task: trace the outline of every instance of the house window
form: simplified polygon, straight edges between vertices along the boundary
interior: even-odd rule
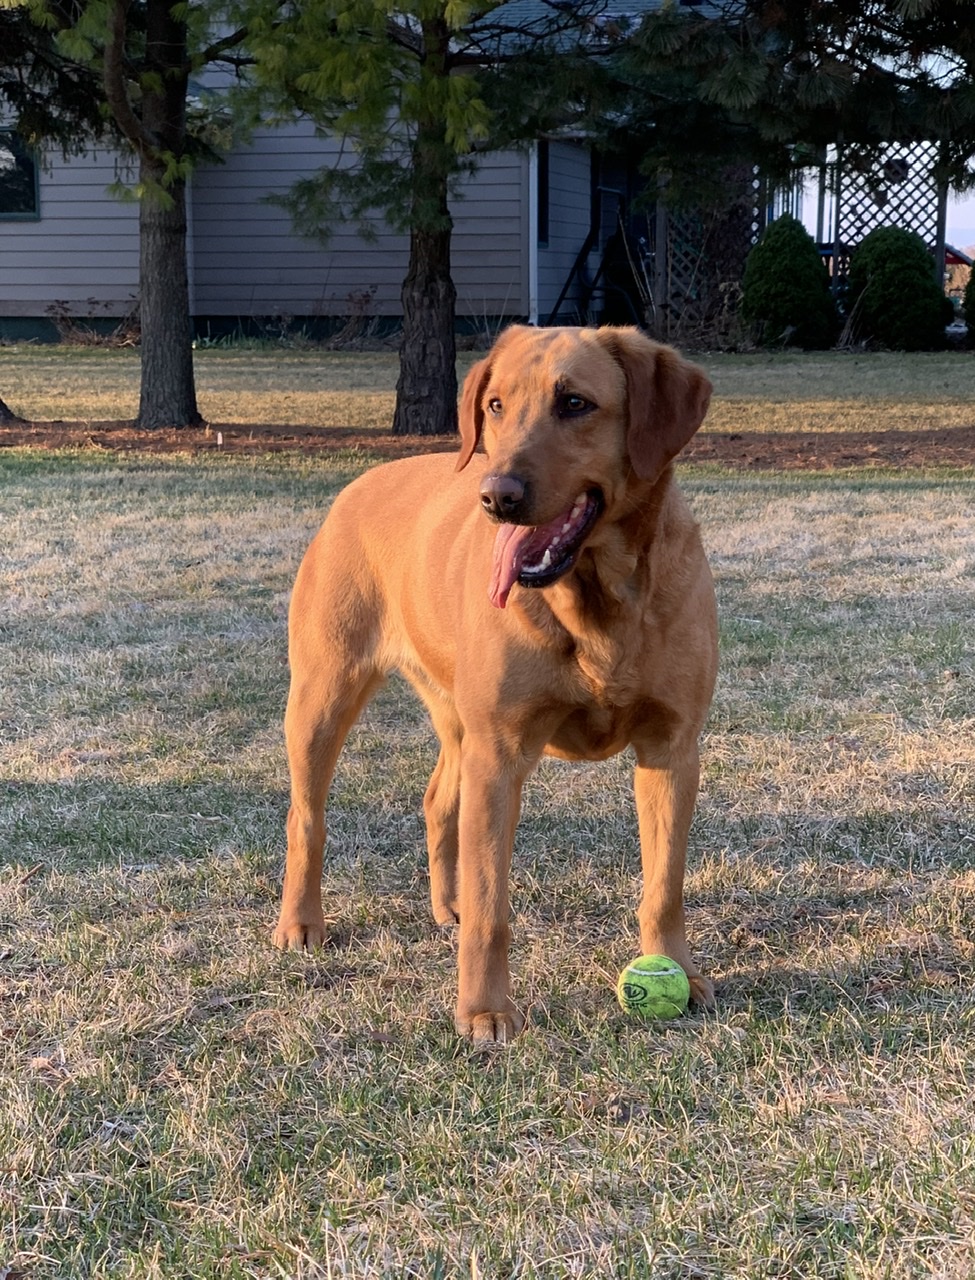
[[[39,204],[37,174],[37,164],[34,152],[11,130],[0,130],[0,220],[35,219],[39,216]]]
[[[542,139],[537,142],[537,236],[539,244],[546,245],[549,240],[549,144],[548,140]]]

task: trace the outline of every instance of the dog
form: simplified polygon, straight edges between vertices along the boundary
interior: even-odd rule
[[[511,326],[466,377],[459,406],[461,450],[387,462],[358,477],[338,496],[297,573],[289,617],[290,688],[284,725],[292,784],[283,898],[273,941],[280,949],[317,949],[327,938],[321,895],[326,793],[344,739],[369,698],[393,668],[402,672],[426,704],[441,747],[424,800],[433,916],[441,925],[458,925],[457,1031],[480,1045],[513,1039],[525,1023],[512,998],[509,970],[509,871],[523,783],[543,754],[571,760],[603,760],[631,746],[635,755],[635,791],[644,884],[638,913],[642,952],[668,955],[686,970],[695,1002],[713,1004],[713,987],[694,964],[686,938],[683,887],[687,838],[699,782],[698,740],[712,696],[717,664],[717,626],[713,585],[696,523],[673,479],[673,460],[703,422],[712,386],[702,370],[634,328],[543,328]]]

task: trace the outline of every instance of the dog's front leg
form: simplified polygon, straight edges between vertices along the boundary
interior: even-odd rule
[[[639,913],[642,954],[663,954],[680,963],[687,973],[690,983],[692,1000],[710,1006],[714,1004],[714,985],[701,975],[692,958],[686,936],[684,901],[684,882],[687,842],[699,781],[699,757],[696,744],[680,750],[674,747],[663,760],[658,751],[637,751],[638,762],[635,774],[635,792],[640,834],[643,887]]]
[[[521,791],[528,767],[516,766],[492,745],[481,744],[467,737],[462,746],[458,876],[459,921],[457,1031],[479,1044],[510,1041],[525,1025],[511,998],[509,963],[509,877],[515,830],[519,814]]]

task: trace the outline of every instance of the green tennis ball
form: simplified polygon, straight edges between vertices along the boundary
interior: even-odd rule
[[[677,962],[664,955],[644,955],[629,963],[618,976],[617,993],[618,1001],[625,1012],[656,1020],[676,1018],[685,1012],[690,998],[690,986],[686,973]]]

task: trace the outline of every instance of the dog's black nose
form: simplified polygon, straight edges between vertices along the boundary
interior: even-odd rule
[[[480,487],[480,497],[484,510],[495,519],[504,520],[515,520],[525,505],[526,491],[526,483],[516,476],[491,474],[484,477]]]

